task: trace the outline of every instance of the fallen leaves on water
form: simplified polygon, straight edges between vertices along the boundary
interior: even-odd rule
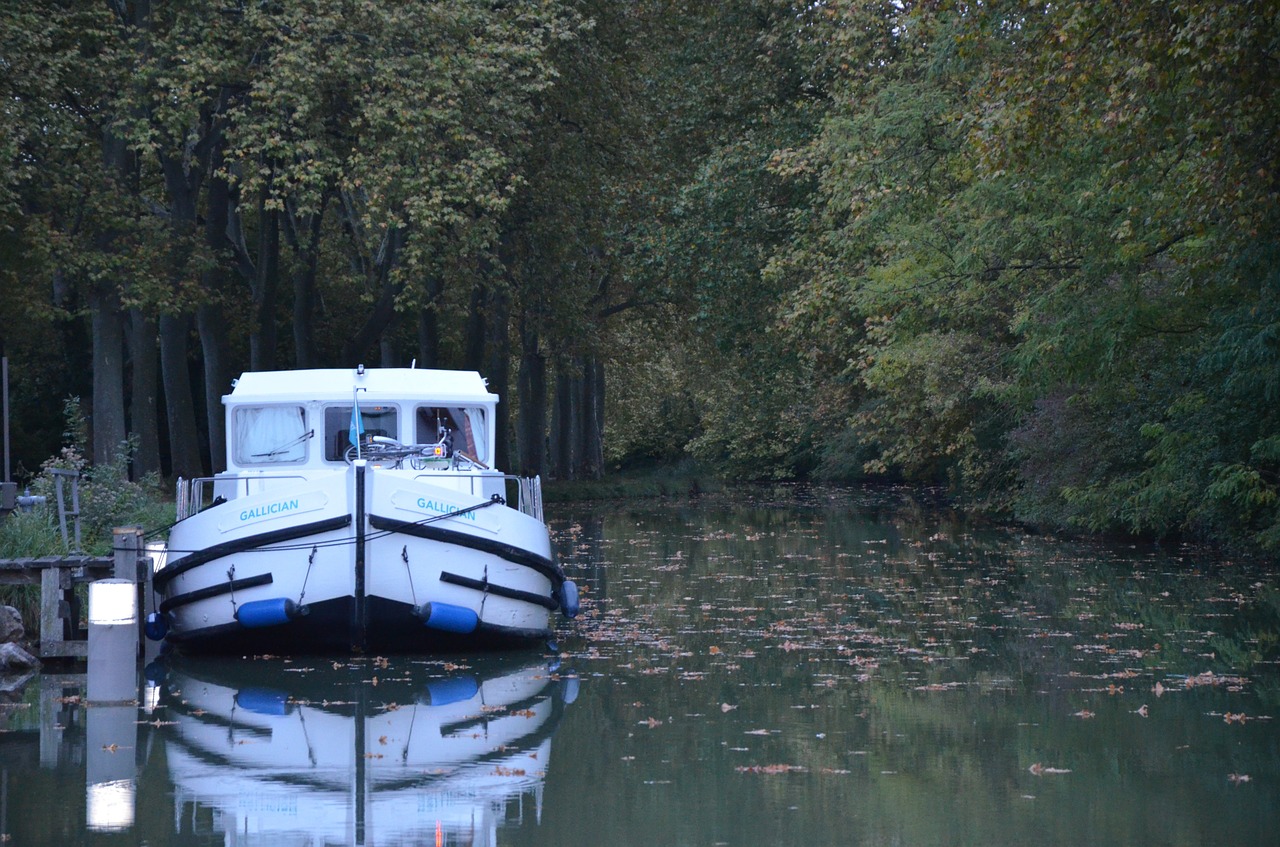
[[[1197,687],[1210,686],[1216,687],[1225,686],[1230,690],[1237,690],[1245,685],[1247,681],[1242,677],[1236,676],[1215,674],[1210,670],[1203,673],[1187,677],[1183,684],[1188,689]]]
[[[805,772],[807,769],[802,766],[785,764],[771,764],[769,765],[741,766],[735,767],[735,771],[741,773],[764,774],[768,775],[781,774],[795,772]]]

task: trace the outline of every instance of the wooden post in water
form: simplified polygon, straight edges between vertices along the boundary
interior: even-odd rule
[[[141,560],[144,550],[142,529],[139,525],[113,528],[114,578],[127,580],[134,584],[136,598],[135,607],[137,611],[139,644],[143,638],[143,625],[145,616],[141,611],[144,607],[142,590],[143,582],[143,564]]]

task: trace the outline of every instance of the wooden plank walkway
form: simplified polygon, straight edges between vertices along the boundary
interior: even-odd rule
[[[83,658],[87,656],[87,631],[80,627],[80,605],[75,587],[101,579],[116,577],[142,582],[151,561],[143,556],[141,530],[126,528],[116,530],[114,536],[114,555],[110,557],[96,557],[85,555],[71,555],[55,557],[0,559],[0,585],[39,585],[41,590],[39,658]]]
[[[64,570],[75,573],[112,571],[114,566],[114,557],[93,557],[85,555],[55,557],[0,559],[0,585],[40,584],[43,572],[51,569]],[[104,578],[99,575],[93,578]]]

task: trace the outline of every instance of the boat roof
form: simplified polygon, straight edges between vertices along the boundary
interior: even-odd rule
[[[350,368],[244,372],[233,384],[233,391],[222,398],[224,404],[255,403],[277,401],[342,401],[351,402],[355,388],[362,388],[360,402],[376,400],[468,405],[496,403],[499,398],[488,391],[485,380],[475,371],[399,368]]]

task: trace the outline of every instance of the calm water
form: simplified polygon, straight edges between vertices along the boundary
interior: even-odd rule
[[[0,705],[0,841],[13,844],[438,845],[1272,845],[1280,835],[1280,578],[1272,572],[1179,549],[1073,543],[968,525],[899,494],[778,488],[692,501],[555,507],[553,526],[561,559],[583,588],[585,615],[563,629],[555,656],[320,658],[168,663],[151,669],[147,701],[135,708],[84,708],[82,678],[44,675]]]

